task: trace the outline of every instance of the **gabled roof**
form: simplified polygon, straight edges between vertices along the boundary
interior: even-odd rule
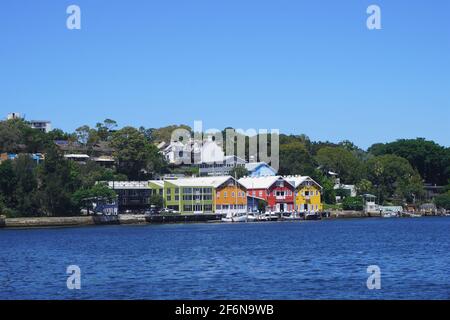
[[[211,177],[186,178],[184,178],[167,181],[168,182],[179,187],[208,187],[217,188],[221,186],[230,180],[233,180],[233,184],[234,182],[234,178],[230,176],[213,176]]]
[[[266,166],[267,167],[275,172],[277,171],[266,163],[264,162],[256,162],[254,163],[249,163],[245,164],[245,168],[250,172],[252,172],[258,169],[258,168],[262,166]]]
[[[250,189],[268,189],[279,180],[284,178],[280,176],[264,176],[260,177],[245,177],[240,179],[239,181],[245,188]]]
[[[312,182],[320,188],[322,188],[323,187],[310,177],[308,176],[302,176],[296,175],[298,176],[284,176],[283,178],[290,183],[296,188],[297,188],[305,182],[308,181]]]
[[[149,183],[153,184],[161,188],[165,187],[164,186],[164,180],[150,180]]]

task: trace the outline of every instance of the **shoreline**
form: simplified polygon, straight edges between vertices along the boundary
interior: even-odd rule
[[[222,215],[217,214],[203,215],[171,215],[149,216],[133,214],[124,214],[116,216],[87,216],[65,217],[37,217],[15,218],[7,218],[0,215],[0,229],[25,229],[48,228],[73,227],[101,226],[112,225],[141,225],[189,223],[221,223],[221,219]],[[373,218],[381,218],[380,214],[368,214],[361,211],[332,211],[328,216],[318,220],[356,219]],[[278,221],[290,221],[281,219]],[[256,223],[265,223],[263,222],[253,222]]]

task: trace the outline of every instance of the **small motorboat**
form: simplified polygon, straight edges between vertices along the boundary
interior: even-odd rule
[[[279,217],[280,216],[276,213],[275,213],[270,212],[265,214],[265,220],[268,221],[278,221]]]
[[[321,218],[321,214],[317,212],[307,212],[305,215],[305,220],[320,220]]]
[[[247,221],[250,222],[255,222],[259,220],[259,218],[256,214],[252,213],[248,213],[250,214],[247,214]]]
[[[283,214],[282,217],[283,220],[291,221],[302,220],[302,218],[299,213],[294,212],[292,212],[288,214]]]
[[[226,217],[222,218],[222,222],[232,223],[237,222],[246,222],[248,221],[247,216],[247,214],[242,214],[232,213],[228,213]]]
[[[386,212],[382,214],[382,217],[385,218],[396,218],[399,216],[396,213],[392,212]]]

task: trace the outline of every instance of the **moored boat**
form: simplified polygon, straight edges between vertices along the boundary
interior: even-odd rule
[[[299,215],[301,214],[294,212],[290,212],[292,213],[284,214],[280,217],[284,220],[291,221],[300,220],[304,219]]]
[[[229,213],[226,217],[222,218],[222,222],[226,222],[230,223],[237,222],[246,222],[248,221],[247,216],[246,214]]]
[[[382,214],[382,217],[385,218],[396,218],[399,216],[396,213],[392,212],[386,212]]]

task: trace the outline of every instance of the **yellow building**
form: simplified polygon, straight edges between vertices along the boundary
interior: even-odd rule
[[[294,186],[296,190],[295,195],[295,211],[300,212],[319,212],[323,211],[322,194],[322,187],[315,181],[311,178],[307,176],[289,176],[284,178],[288,181]]]

